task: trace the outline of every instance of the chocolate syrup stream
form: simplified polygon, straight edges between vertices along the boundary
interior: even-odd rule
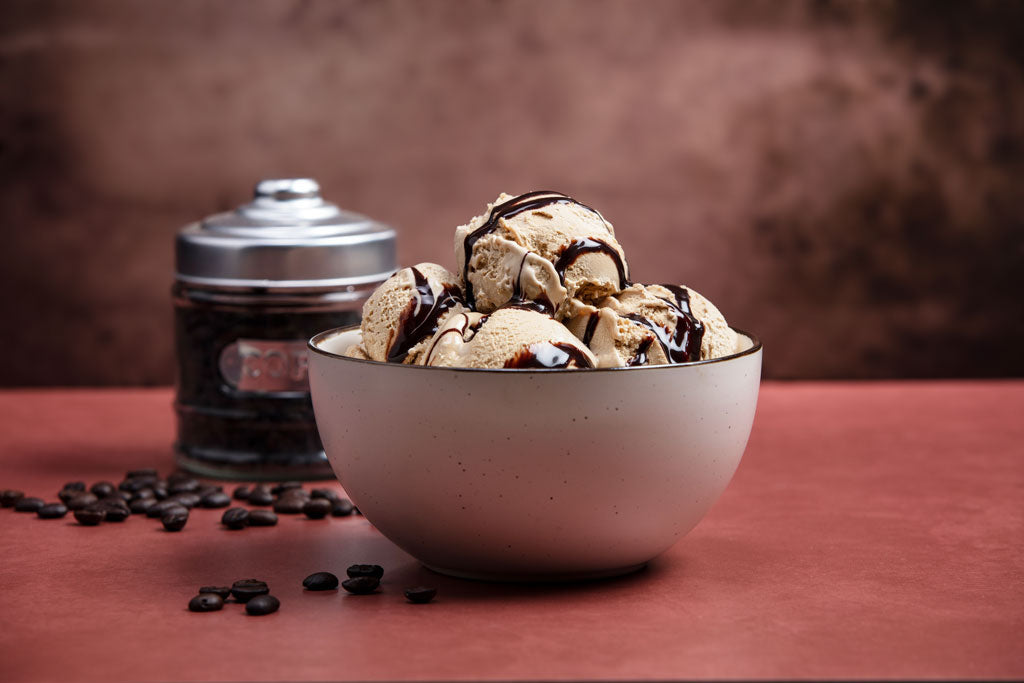
[[[675,329],[670,335],[667,329],[638,314],[624,314],[625,317],[646,327],[652,331],[662,347],[669,362],[678,363],[699,360],[701,343],[705,326],[691,313],[689,295],[685,288],[674,285],[661,285],[673,293],[676,300],[674,303],[666,299],[661,299],[673,309],[676,319]]]
[[[484,316],[474,324],[469,323],[470,317],[466,314],[461,314],[462,320],[462,324],[460,328],[453,327],[446,330],[434,340],[426,356],[426,360],[425,364],[429,365],[435,349],[438,344],[444,336],[453,333],[457,334],[463,338],[463,341],[468,342],[474,337],[489,316]],[[466,335],[470,330],[473,334],[467,338]]]
[[[520,213],[559,203],[573,203],[597,214],[595,210],[578,202],[564,194],[552,191],[541,190],[522,194],[492,208],[485,223],[479,228],[468,234],[464,240],[464,248],[463,281],[465,285],[465,300],[475,311],[476,305],[475,295],[472,285],[469,280],[468,273],[473,247],[478,240],[497,229],[499,220],[511,218]],[[515,286],[518,287],[518,278]]]
[[[648,351],[655,338],[652,337],[646,337],[640,344],[634,357],[628,361],[626,365],[630,367],[637,366],[641,366],[646,364],[648,360]]]
[[[547,297],[542,295],[538,300],[531,300],[522,298],[521,295],[516,295],[511,299],[500,307],[500,309],[518,309],[532,311],[550,316],[554,316],[554,306]]]
[[[531,345],[506,362],[503,367],[521,369],[568,368],[571,362],[575,362],[577,368],[592,368],[593,364],[579,348],[567,342],[544,342]]]
[[[685,287],[677,285],[667,284],[661,286],[672,292],[675,298],[675,307],[677,311],[677,319],[676,330],[673,336],[674,339],[680,338],[680,329],[685,328],[681,345],[686,349],[687,360],[699,360],[701,344],[705,328],[704,324],[692,313],[689,292]]]
[[[604,253],[612,258],[617,268],[619,280],[619,289],[625,289],[629,284],[626,277],[625,267],[620,254],[609,245],[599,240],[589,238],[585,238],[576,241],[565,247],[555,263],[555,269],[558,274],[560,281],[564,286],[566,270],[581,256],[588,253]]]
[[[525,298],[522,292],[521,281],[522,273],[526,258],[532,252],[526,251],[520,261],[518,273],[514,281],[512,298],[498,308],[515,308],[539,312],[553,317],[555,313],[555,308],[551,301],[543,292],[539,293],[537,300],[530,300]]]
[[[402,363],[412,348],[425,338],[433,335],[437,330],[439,320],[443,313],[458,303],[462,303],[462,298],[457,288],[446,284],[440,295],[435,297],[427,279],[417,268],[411,267],[418,298],[411,300],[401,315],[395,337],[388,351],[387,362]]]
[[[582,340],[585,345],[589,347],[599,321],[600,317],[598,312],[589,313],[587,323]]]

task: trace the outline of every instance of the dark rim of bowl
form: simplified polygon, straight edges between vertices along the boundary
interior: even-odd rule
[[[730,327],[736,332],[750,339],[753,344],[750,348],[730,355],[683,363],[627,367],[623,366],[604,368],[533,368],[529,369],[509,368],[476,368],[441,366],[410,365],[355,358],[331,352],[318,347],[325,339],[358,329],[360,325],[350,325],[331,329],[318,333],[308,340],[307,345],[310,350],[322,356],[378,366],[412,368],[429,371],[443,371],[513,373],[518,374],[538,372],[543,373],[574,373],[638,371],[698,366],[723,362],[754,354],[762,350],[762,343],[756,336],[735,327]]]

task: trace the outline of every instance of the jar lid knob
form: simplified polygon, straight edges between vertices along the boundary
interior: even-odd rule
[[[283,179],[264,179],[257,184],[254,191],[254,199],[259,200],[286,201],[305,199],[320,199],[320,186],[313,178],[285,178]]]

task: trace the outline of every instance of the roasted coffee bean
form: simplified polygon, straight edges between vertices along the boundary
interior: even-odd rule
[[[140,498],[132,501],[129,505],[130,511],[134,514],[143,514],[147,512],[149,508],[157,504],[156,498]]]
[[[342,581],[341,585],[347,592],[354,594],[369,594],[375,592],[378,588],[380,583],[379,579],[371,576],[359,576]]]
[[[169,474],[166,478],[168,485],[192,480],[195,478],[190,473],[182,471],[176,471]]]
[[[96,506],[91,506],[86,508],[74,511],[74,517],[82,526],[94,526],[99,524],[106,518],[106,511]]]
[[[89,491],[99,498],[107,497],[115,492],[116,488],[112,483],[106,481],[102,481],[94,484],[90,487]]]
[[[307,501],[311,499],[310,493],[304,489],[290,489],[283,492],[277,496],[276,500],[300,500]]]
[[[189,513],[187,509],[180,506],[176,506],[165,511],[161,517],[161,521],[165,529],[170,532],[176,532],[182,530],[185,526],[189,518]]]
[[[153,487],[156,483],[156,477],[137,477],[124,480],[118,484],[118,489],[126,492],[133,493],[147,487]]]
[[[298,514],[302,513],[306,502],[304,499],[296,497],[282,497],[273,503],[273,511],[280,514]]]
[[[37,512],[38,516],[43,519],[55,519],[62,518],[67,514],[68,510],[66,506],[62,503],[50,503],[41,507]]]
[[[271,614],[279,609],[280,601],[275,597],[268,594],[255,596],[246,603],[245,608],[247,614],[254,616],[259,616]]]
[[[121,501],[118,502],[122,504],[112,503],[109,499],[102,501],[96,505],[105,510],[105,521],[110,522],[122,522],[131,516],[131,509]]]
[[[155,501],[156,497],[153,489],[148,487],[131,494],[131,498],[129,502],[136,500],[143,499],[150,499]]]
[[[237,530],[242,529],[249,525],[250,514],[248,510],[238,507],[230,508],[224,512],[221,519],[221,523],[229,529]]]
[[[231,588],[226,586],[204,586],[199,588],[198,593],[200,594],[209,593],[218,595],[223,600],[227,600],[230,596]]]
[[[146,516],[150,518],[159,518],[167,507],[170,507],[170,503],[165,507],[161,507],[161,504],[166,501],[157,501],[152,505],[148,507],[145,511]]]
[[[273,504],[274,498],[270,491],[263,487],[256,487],[251,492],[247,500],[250,505],[257,506],[264,506]]]
[[[125,491],[118,490],[113,493],[111,497],[115,497],[120,499],[126,503],[130,502],[133,498],[135,494]]]
[[[36,497],[23,497],[15,503],[14,508],[16,512],[37,512],[46,504],[44,500]]]
[[[24,497],[24,492],[16,490],[4,490],[0,496],[0,506],[5,508],[14,507],[16,503]]]
[[[231,589],[231,595],[239,602],[246,602],[259,595],[264,595],[269,593],[269,589],[268,584],[262,581],[254,579],[244,579],[233,583]]]
[[[313,499],[321,498],[334,501],[339,499],[339,494],[332,489],[320,488],[316,488],[311,490],[310,494]]]
[[[201,499],[199,495],[195,493],[190,493],[184,492],[182,493],[177,493],[170,496],[167,500],[171,500],[176,502],[183,507],[191,509],[199,505]]]
[[[201,485],[198,479],[189,478],[185,479],[176,480],[172,483],[168,480],[168,491],[173,495],[183,493],[194,493],[200,489]]]
[[[233,498],[237,500],[247,500],[249,496],[252,491],[252,487],[245,485],[240,485],[235,488],[232,494]]]
[[[331,511],[332,505],[330,500],[322,499],[313,499],[306,502],[301,511],[310,519],[324,519]]]
[[[337,517],[343,517],[352,515],[354,508],[353,504],[347,498],[340,498],[332,502],[332,508],[331,515]]]
[[[90,493],[81,493],[66,501],[67,508],[72,511],[86,508],[98,502],[98,498],[94,495]]]
[[[84,495],[84,492],[73,489],[63,489],[56,494],[60,500],[66,504],[75,498],[79,496]]]
[[[339,580],[337,576],[329,572],[317,572],[306,577],[303,582],[304,589],[312,591],[324,591],[336,589],[339,585]]]
[[[152,487],[155,498],[159,501],[165,500],[169,495],[168,491],[165,484],[156,483]]]
[[[78,494],[65,502],[69,510],[73,510],[82,509],[98,503],[98,497],[90,493],[78,493]]]
[[[219,595],[212,593],[201,593],[191,599],[188,606],[189,610],[195,612],[208,612],[221,610],[224,604],[223,600]]]
[[[355,515],[362,516],[362,513],[358,507],[353,507],[353,514]]]
[[[348,567],[347,572],[348,576],[353,578],[360,577],[372,577],[377,579],[381,579],[384,573],[383,569],[380,565],[370,564],[356,564]]]
[[[196,492],[202,498],[212,493],[219,492],[223,492],[223,486],[210,484],[205,484],[200,487]]]
[[[85,482],[81,481],[72,481],[64,484],[63,489],[66,490],[73,490],[82,492],[86,492],[86,486]]]
[[[231,503],[231,498],[225,493],[216,491],[208,494],[200,499],[200,505],[205,508],[221,508],[228,507]]]
[[[129,505],[127,501],[121,497],[116,495],[105,497],[100,499],[96,504],[106,507],[119,507],[127,510],[129,509]]]
[[[157,470],[152,468],[145,468],[143,469],[130,470],[125,475],[125,479],[130,479],[142,477],[149,477],[156,478],[158,474]]]
[[[404,589],[404,594],[407,600],[412,603],[419,604],[427,603],[433,600],[436,595],[437,591],[435,587],[417,586]]]
[[[275,526],[278,522],[278,518],[277,514],[270,510],[257,509],[257,510],[249,510],[249,526]]]
[[[276,485],[271,488],[271,493],[275,495],[279,495],[288,490],[302,489],[302,483],[297,481],[286,481],[288,482],[283,482]]]
[[[160,518],[166,510],[176,507],[183,507],[176,500],[170,499],[165,499],[148,508],[146,512],[147,517]]]

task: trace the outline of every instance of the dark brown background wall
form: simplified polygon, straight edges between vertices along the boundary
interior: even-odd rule
[[[452,231],[502,191],[559,188],[596,207],[615,223],[636,280],[685,282],[711,297],[731,321],[764,337],[768,377],[936,377],[1024,375],[1024,4],[1017,2],[626,2],[577,0],[472,2],[51,2],[7,1],[0,31],[0,293],[2,385],[168,383],[173,379],[169,292],[174,232],[185,222],[244,202],[257,178],[281,175],[317,176],[332,200],[400,227],[400,261],[453,263]]]

